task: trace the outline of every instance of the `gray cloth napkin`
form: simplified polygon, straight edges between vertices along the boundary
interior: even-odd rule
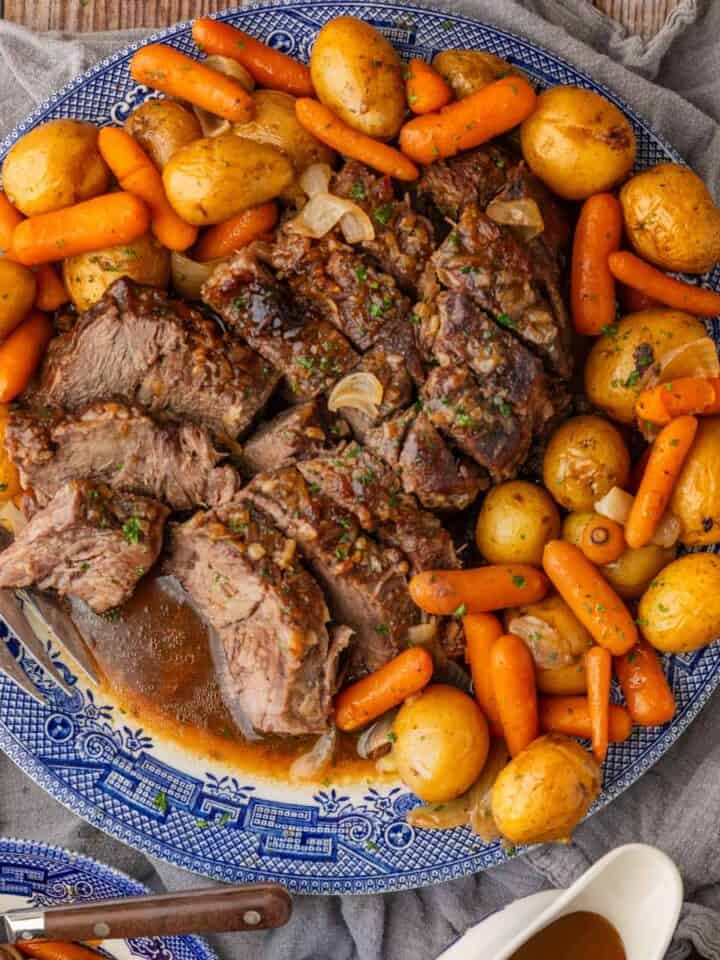
[[[613,846],[637,840],[655,844],[667,852],[682,869],[687,899],[668,960],[683,960],[694,949],[710,960],[720,959],[720,843],[717,799],[720,795],[720,710],[712,702],[662,761],[612,805],[580,827],[571,847],[541,847],[485,873],[435,887],[388,895],[345,897],[297,897],[293,921],[283,930],[266,934],[224,935],[213,942],[225,960],[411,960],[431,960],[459,934],[493,910],[514,899],[550,887],[564,887]],[[629,34],[585,0],[443,0],[448,11],[462,12],[526,36],[560,55],[614,89],[671,142],[704,177],[720,200],[720,0],[682,0],[659,34],[648,42]],[[0,834],[38,839],[66,846],[116,866],[157,890],[187,888],[208,882],[131,850],[79,820],[34,785],[4,757],[0,756]],[[74,75],[142,33],[36,36],[7,22],[0,22],[0,136]]]

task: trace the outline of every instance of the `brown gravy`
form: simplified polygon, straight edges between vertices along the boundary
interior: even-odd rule
[[[201,618],[184,599],[174,580],[151,574],[139,583],[132,597],[115,616],[96,616],[85,604],[72,604],[72,618],[94,654],[103,675],[103,692],[127,716],[125,720],[165,739],[170,739],[195,754],[239,768],[245,772],[286,780],[290,764],[313,745],[315,737],[292,738],[270,737],[250,743],[242,735],[225,706],[214,673],[207,629]],[[373,763],[357,757],[355,736],[341,735],[334,767],[320,779],[334,783],[381,779]]]
[[[604,917],[594,912],[578,911],[566,915],[556,920],[533,937],[523,946],[513,954],[510,960],[626,960],[626,955],[620,936],[612,924]]]

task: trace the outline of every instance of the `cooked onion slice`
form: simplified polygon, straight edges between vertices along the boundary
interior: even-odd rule
[[[318,239],[326,235],[339,223],[344,237],[348,243],[355,243],[374,239],[375,233],[370,217],[359,207],[351,201],[328,193],[316,193],[288,225],[289,229],[303,236]]]
[[[371,759],[376,760],[390,752],[392,745],[391,735],[392,727],[399,709],[393,709],[384,714],[361,734],[357,743],[357,751],[359,756],[364,759]]]
[[[594,506],[597,513],[614,521],[624,526],[627,522],[634,499],[632,495],[615,485],[601,500],[596,502]],[[651,541],[653,545],[667,548],[675,544],[680,534],[680,524],[677,518],[667,512],[662,518]]]
[[[524,641],[532,653],[535,664],[542,669],[550,669],[570,665],[575,662],[575,657],[566,638],[561,636],[559,632],[550,624],[538,617],[530,615],[512,618],[508,626],[508,632],[518,636]]]
[[[369,372],[360,372],[350,374],[340,380],[334,387],[328,399],[328,408],[331,412],[335,412],[341,408],[350,408],[359,410],[372,419],[376,416],[383,397],[383,386],[377,377]]]
[[[171,251],[171,271],[174,286],[181,295],[193,300],[201,300],[201,288],[219,264],[226,262],[226,259],[217,259],[200,263],[177,251]]]
[[[289,771],[291,780],[310,780],[320,777],[331,765],[334,759],[337,741],[337,730],[333,725],[327,732],[321,735],[310,750],[296,759],[292,764]]]
[[[536,201],[530,197],[513,200],[496,199],[490,202],[485,211],[487,216],[496,223],[519,229],[524,241],[528,242],[544,231],[544,221],[539,207]]]
[[[230,58],[219,55],[211,55],[202,61],[203,65],[220,73],[229,76],[235,80],[250,94],[254,88],[254,81],[250,73],[238,62]],[[204,137],[214,137],[226,133],[231,129],[231,123],[225,119],[209,112],[193,104],[192,109],[200,124]]]
[[[329,192],[329,187],[332,175],[332,169],[328,164],[320,163],[314,163],[304,170],[299,179],[299,185],[310,199],[318,194]]]

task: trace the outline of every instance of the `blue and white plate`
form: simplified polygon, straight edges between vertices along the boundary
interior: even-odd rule
[[[441,882],[490,867],[506,857],[498,843],[485,844],[464,829],[439,832],[416,830],[405,823],[405,812],[417,802],[402,786],[363,782],[347,788],[299,788],[250,776],[217,762],[208,763],[125,723],[116,706],[100,700],[64,667],[75,692],[69,697],[51,683],[0,622],[0,633],[34,681],[48,690],[48,706],[40,706],[4,677],[0,677],[0,745],[33,779],[80,816],[136,848],[196,872],[228,881],[278,880],[299,893],[366,893],[394,890]],[[450,47],[487,49],[524,69],[540,87],[569,82],[600,91],[620,106],[632,120],[638,139],[638,168],[678,157],[674,151],[614,95],[565,62],[525,40],[472,20],[413,6],[376,2],[328,2],[256,6],[219,16],[300,59],[307,59],[314,38],[325,21],[344,13],[367,19],[385,33],[404,55],[431,58],[436,51]],[[720,647],[719,643],[696,653],[668,658],[667,669],[679,706],[674,720],[664,727],[637,729],[626,743],[612,746],[605,767],[605,788],[594,809],[608,804],[655,763],[693,720],[720,680]],[[120,51],[69,84],[25,120],[0,145],[0,159],[18,138],[38,124],[57,117],[76,117],[100,124],[121,123],[150,92],[131,81],[127,63],[139,44]],[[180,24],[144,42],[160,40],[195,55],[189,24]],[[714,271],[711,285],[720,290],[720,271]]]
[[[37,907],[41,908],[113,898],[140,896],[150,892],[146,887],[123,874],[92,859],[61,848],[27,840],[0,838],[0,914],[9,910]],[[102,945],[105,955],[118,960],[217,960],[216,956],[203,940],[192,936],[176,937],[105,940]]]

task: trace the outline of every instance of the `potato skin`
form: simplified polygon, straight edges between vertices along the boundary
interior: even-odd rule
[[[36,281],[34,273],[28,268],[13,261],[0,258],[0,337],[6,337],[20,324],[32,307],[35,299],[36,289]]]
[[[490,52],[475,50],[451,49],[437,53],[432,61],[432,65],[441,75],[451,88],[456,98],[460,99],[472,94],[505,76],[512,75],[520,75],[519,71],[506,61]]]
[[[175,210],[186,222],[199,226],[206,226],[224,221],[250,207],[260,204],[276,197],[295,178],[292,162],[275,148],[230,134],[225,134],[212,138],[202,138],[183,147],[174,154],[163,171],[163,181],[168,199]]]
[[[475,700],[455,687],[439,684],[427,686],[423,692],[405,702],[396,717],[393,727],[396,738],[393,753],[402,781],[421,799],[430,802],[444,802],[463,794],[478,778],[487,758],[489,746],[489,735],[487,723]]]
[[[8,153],[3,163],[2,171],[4,190],[11,201],[25,216],[32,216],[56,210],[91,198],[107,191],[110,180],[110,173],[97,148],[98,129],[91,123],[68,119],[51,120],[31,131],[20,139]]]
[[[698,419],[698,430],[692,447],[673,491],[669,509],[681,523],[680,541],[689,546],[712,545],[720,542],[720,416]]]
[[[127,276],[141,283],[163,289],[168,287],[170,276],[170,253],[149,233],[128,244],[123,244],[65,259],[63,263],[63,279],[72,301],[78,311],[85,311],[100,299],[111,284],[121,276]]]
[[[139,143],[160,170],[164,168],[174,153],[182,147],[195,140],[202,138],[202,130],[199,122],[192,112],[175,101],[167,99],[150,99],[135,109],[125,122],[125,128]]]
[[[638,610],[642,633],[657,650],[670,653],[682,653],[702,648],[720,636],[720,556],[702,552],[685,555],[669,564],[652,582],[641,598]]]
[[[526,481],[516,480],[499,484],[491,489],[483,501],[476,525],[476,541],[478,548],[489,563],[528,563],[541,566],[543,549],[548,540],[558,537],[560,528],[560,518],[557,508],[548,494],[542,487]]]
[[[689,167],[674,163],[663,163],[635,175],[621,189],[620,198],[627,235],[633,247],[640,256],[665,269],[700,274],[710,270],[720,259],[720,210],[715,204],[704,182]]]
[[[399,55],[387,39],[370,24],[349,16],[341,16],[333,19],[322,28],[315,41],[310,58],[311,77],[318,98],[351,127],[375,138],[386,140],[393,138],[399,131],[406,111],[406,97]]]
[[[636,157],[636,140],[630,123],[620,110],[599,94],[574,86],[560,85],[540,93],[535,110],[521,126],[521,142],[523,155],[531,170],[558,195],[571,200],[582,200],[595,193],[611,189],[629,174]]]
[[[535,740],[502,770],[493,787],[491,800],[493,817],[502,835],[515,844],[547,842],[569,842],[572,831],[584,816],[601,790],[601,773],[599,765],[593,755],[574,740],[561,734],[548,734]]]
[[[567,510],[576,512],[591,511],[596,501],[600,499],[614,486],[624,487],[629,477],[630,459],[626,446],[617,428],[604,418],[590,415],[574,417],[562,424],[552,436],[547,446],[543,463],[543,476],[544,484],[558,503]]]
[[[654,308],[628,315],[608,333],[598,338],[589,354],[585,368],[585,390],[590,401],[613,419],[626,424],[633,424],[635,420],[635,404],[642,389],[643,377],[650,372],[653,364],[678,347],[708,335],[702,322],[689,314],[665,308]],[[693,376],[692,368],[687,371],[674,370],[673,376]]]

